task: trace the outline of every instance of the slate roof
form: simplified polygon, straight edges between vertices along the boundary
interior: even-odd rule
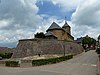
[[[62,27],[62,28],[68,26],[70,27],[66,21],[65,23]]]
[[[53,29],[62,29],[59,25],[54,22],[53,22],[49,28],[48,27],[47,31]]]
[[[68,32],[66,32],[67,31],[59,26],[58,24],[55,23],[54,21],[49,28],[46,30],[47,33],[45,35],[48,35],[49,36],[52,35],[56,37],[52,32],[50,33],[50,31],[49,30],[53,30],[56,29],[56,30],[61,30],[67,33],[70,36],[74,39],[74,37],[70,34]],[[67,22],[65,22],[64,26],[68,26],[71,27],[67,24]],[[48,33],[49,32],[49,33]]]
[[[77,38],[76,42],[80,42],[81,43],[83,39],[83,37],[79,38]]]
[[[48,31],[45,35],[46,36],[52,36],[56,37],[52,32]]]

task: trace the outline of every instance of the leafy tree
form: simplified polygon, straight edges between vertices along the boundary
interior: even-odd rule
[[[98,37],[98,40],[100,40],[100,34]]]
[[[45,34],[42,32],[38,33],[37,32],[34,36],[36,37],[34,38],[45,38]]]
[[[98,46],[100,46],[100,34],[97,39],[98,39]]]
[[[96,40],[95,39],[90,37],[87,35],[84,37],[83,36],[82,42],[83,46],[86,45],[88,45],[89,48],[91,45],[96,45]]]

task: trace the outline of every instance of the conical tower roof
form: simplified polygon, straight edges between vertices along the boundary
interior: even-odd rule
[[[66,27],[70,27],[66,21],[65,20],[65,24],[61,27],[63,28]]]
[[[47,31],[54,29],[62,29],[59,25],[54,22],[53,22],[49,28],[48,27]]]

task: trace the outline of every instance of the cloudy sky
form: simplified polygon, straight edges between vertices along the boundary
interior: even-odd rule
[[[72,28],[71,33],[72,31],[72,35],[76,38],[78,38],[82,36],[88,35],[96,39],[97,37],[100,33],[100,0],[8,0],[1,0],[0,3],[0,46],[15,47],[17,44],[19,39],[25,39],[34,38],[34,33],[39,32],[45,32],[45,31],[50,25],[53,21],[54,21],[61,26],[64,24],[64,21],[65,15],[68,22],[68,23]]]

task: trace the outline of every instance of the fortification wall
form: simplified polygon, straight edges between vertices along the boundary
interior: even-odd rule
[[[4,52],[8,53],[7,52],[13,53],[14,52],[14,48],[2,47],[0,47],[0,53],[6,53]]]
[[[44,39],[46,40],[41,39],[43,40],[39,39],[28,39],[26,40],[20,40],[16,48],[15,52],[13,56],[13,58],[23,57],[36,55],[39,54],[64,54],[64,50],[66,54],[67,53],[78,54],[84,51],[83,50],[82,46],[80,46],[80,45],[73,42],[61,41],[51,39],[53,40],[48,39],[50,40]]]

